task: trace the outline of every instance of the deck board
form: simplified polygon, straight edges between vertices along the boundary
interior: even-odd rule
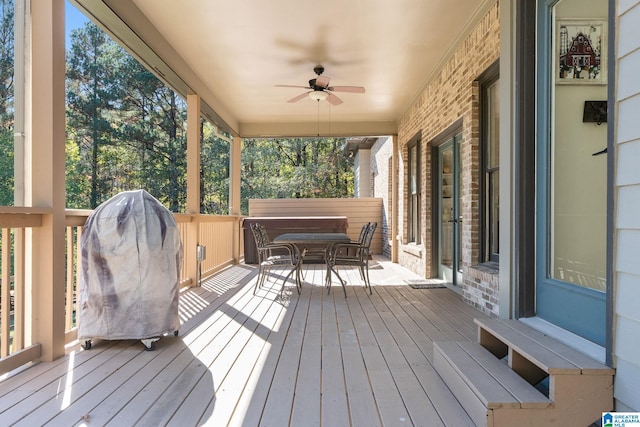
[[[297,368],[297,376],[295,384],[295,394],[292,407],[291,422],[295,425],[301,425],[305,424],[311,427],[320,425],[321,384],[322,366],[322,333],[323,329],[322,320],[322,300],[323,290],[319,287],[311,287],[310,296],[311,303],[304,321],[304,326],[300,325],[302,332],[302,339],[300,348],[295,350],[296,354],[300,353],[300,359]],[[290,365],[290,370],[295,370],[296,366]]]
[[[359,339],[353,319],[345,298],[339,297],[335,299],[336,316],[338,324],[340,344],[343,361],[343,372],[349,408],[349,415],[351,420],[357,420],[362,426],[374,426],[382,424],[380,418],[367,370]]]
[[[280,355],[266,399],[260,420],[269,420],[269,424],[274,426],[287,425],[290,419],[293,404],[295,388],[298,376],[302,345],[304,341],[304,336],[308,311],[310,307],[312,290],[308,286],[303,289],[301,301],[297,305],[292,319],[288,327],[288,331],[280,349],[273,349],[279,351]]]
[[[446,426],[465,426],[473,424],[468,415],[457,406],[448,404],[455,398],[431,364],[425,362],[424,357],[430,362],[433,357],[433,343],[421,330],[416,323],[397,303],[396,299],[391,294],[398,293],[398,289],[393,289],[385,287],[377,288],[390,310],[395,313],[401,329],[397,329],[394,334],[413,371],[439,416]]]
[[[351,297],[347,302],[360,342],[360,347],[371,385],[372,392],[375,397],[376,406],[383,425],[396,425],[402,420],[408,420],[409,416],[401,396],[397,389],[393,376],[387,365],[380,347],[376,339],[375,334],[354,292],[350,292]]]
[[[410,346],[407,340],[398,343],[403,334],[395,316],[386,305],[377,291],[373,296],[357,295],[362,307],[369,321],[388,368],[392,376],[399,394],[410,417],[414,424],[420,424],[421,420],[430,420],[431,426],[444,425],[438,419],[438,415],[415,374],[414,369],[422,371],[429,363],[426,357],[421,353],[415,357],[415,347],[412,342]],[[402,416],[398,421],[405,421]]]
[[[334,292],[330,295],[323,295],[322,328],[322,342],[321,367],[322,371],[321,384],[321,420],[323,425],[349,425],[348,399],[345,384],[345,369],[339,333],[336,306],[336,299],[345,300],[342,294]]]
[[[301,298],[295,298],[280,306],[279,319],[265,339],[265,346],[258,356],[256,364],[252,368],[245,386],[230,420],[229,425],[238,425],[257,426],[262,416],[264,405],[267,399],[275,373],[280,360],[281,351],[288,333],[288,326],[297,310],[298,303],[304,304]]]
[[[356,269],[342,269],[340,274],[347,282],[347,299],[334,275],[330,294],[324,286],[325,271],[322,265],[306,265],[303,291],[299,297],[291,279],[280,299],[282,272],[272,271],[265,287],[254,294],[256,267],[238,264],[203,282],[202,286],[181,292],[180,311],[181,325],[179,337],[167,336],[156,343],[156,351],[145,351],[140,341],[97,341],[89,351],[71,347],[66,356],[53,362],[41,362],[0,381],[0,417],[2,425],[158,425],[313,426],[472,425],[470,420],[432,366],[433,341],[467,341],[475,339],[474,317],[485,317],[478,311],[463,303],[459,295],[448,289],[413,289],[403,283],[418,276],[382,258],[375,258],[370,271],[373,295],[368,294]]]

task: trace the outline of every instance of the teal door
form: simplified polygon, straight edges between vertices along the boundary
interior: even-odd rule
[[[538,2],[539,14],[538,40],[539,50],[537,166],[536,279],[536,312],[537,316],[600,345],[605,346],[606,306],[606,262],[607,154],[595,155],[607,145],[607,122],[591,122],[583,117],[585,101],[596,99],[607,99],[606,81],[602,75],[603,54],[605,35],[602,23],[607,20],[607,1],[591,2],[587,8],[582,0],[542,1]],[[577,50],[594,52],[591,56],[570,56]]]
[[[461,257],[461,231],[462,218],[460,214],[460,165],[459,146],[462,135],[458,134],[436,148],[437,168],[437,175],[436,201],[435,210],[437,217],[438,243],[438,272],[439,277],[455,285],[461,283],[461,273],[460,269]]]

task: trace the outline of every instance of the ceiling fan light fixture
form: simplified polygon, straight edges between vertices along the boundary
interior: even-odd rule
[[[324,100],[328,97],[328,93],[322,90],[316,90],[309,92],[309,97],[314,100],[316,101],[320,101]]]

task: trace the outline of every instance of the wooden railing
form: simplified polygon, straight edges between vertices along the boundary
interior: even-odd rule
[[[240,239],[240,216],[203,215],[185,214],[174,214],[182,239],[184,252],[181,279],[181,287],[195,285],[195,275],[189,274],[189,270],[195,271],[194,267],[197,263],[195,253],[197,245],[206,246],[206,258],[200,264],[201,277],[205,278],[226,267],[238,261],[234,255],[234,246]],[[191,235],[190,230],[197,230],[196,238]],[[241,247],[238,253],[242,254]]]
[[[0,375],[16,366],[16,362],[2,363],[13,357],[19,358],[19,365],[40,358],[39,346],[30,344],[30,332],[26,328],[29,323],[25,317],[30,302],[26,295],[25,266],[28,255],[25,249],[26,235],[28,230],[42,225],[44,211],[28,208],[0,207]],[[181,271],[180,286],[184,287],[197,285],[196,274],[198,267],[195,254],[197,245],[206,246],[206,259],[199,264],[199,277],[205,278],[238,261],[242,253],[240,234],[240,216],[219,216],[188,214],[175,214],[183,245],[183,263]],[[65,217],[66,235],[65,306],[57,309],[64,310],[65,328],[65,342],[69,343],[76,339],[76,300],[80,277],[82,261],[80,245],[83,227],[92,210],[67,210]]]
[[[77,336],[76,322],[77,304],[77,291],[79,286],[82,261],[80,244],[83,228],[87,218],[91,214],[92,210],[67,210],[65,216],[65,221],[66,231],[65,236],[66,240],[65,299],[65,344],[75,340]]]
[[[42,226],[44,210],[13,207],[1,207],[0,212],[0,343],[0,362],[13,356],[17,359],[11,364],[0,365],[10,367],[0,370],[0,374],[14,366],[18,366],[38,358],[40,354],[40,348],[38,344],[32,344],[26,326],[26,298],[27,292],[25,275],[26,232],[30,229]]]
[[[31,231],[41,228],[44,220],[52,213],[48,209],[0,207],[0,375],[8,371],[41,357],[41,345],[32,341],[31,319],[27,319],[35,301],[42,303],[37,293],[30,291],[31,285],[28,281],[27,267],[32,261],[29,239]],[[243,253],[243,241],[241,237],[240,216],[217,216],[193,214],[175,214],[183,245],[183,263],[180,279],[180,287],[198,286],[197,278],[205,278],[226,267],[239,261]],[[91,210],[65,210],[65,291],[64,306],[52,307],[54,317],[64,316],[64,336],[54,338],[69,343],[76,339],[76,301],[82,262],[80,247],[83,227]],[[305,209],[316,214],[345,214],[349,216],[349,227],[357,232],[360,221],[382,221],[380,203],[377,199],[355,200],[333,200],[328,204],[326,200],[304,203],[299,200],[292,201],[276,201],[269,214],[304,215]],[[198,262],[196,255],[196,246],[206,246],[206,258]],[[254,202],[254,208],[265,201]],[[60,332],[51,332],[54,336]]]

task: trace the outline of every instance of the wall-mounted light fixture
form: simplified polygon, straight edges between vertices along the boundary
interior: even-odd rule
[[[597,126],[607,122],[607,101],[588,101],[590,100],[584,102],[583,119],[583,123],[597,123]]]

